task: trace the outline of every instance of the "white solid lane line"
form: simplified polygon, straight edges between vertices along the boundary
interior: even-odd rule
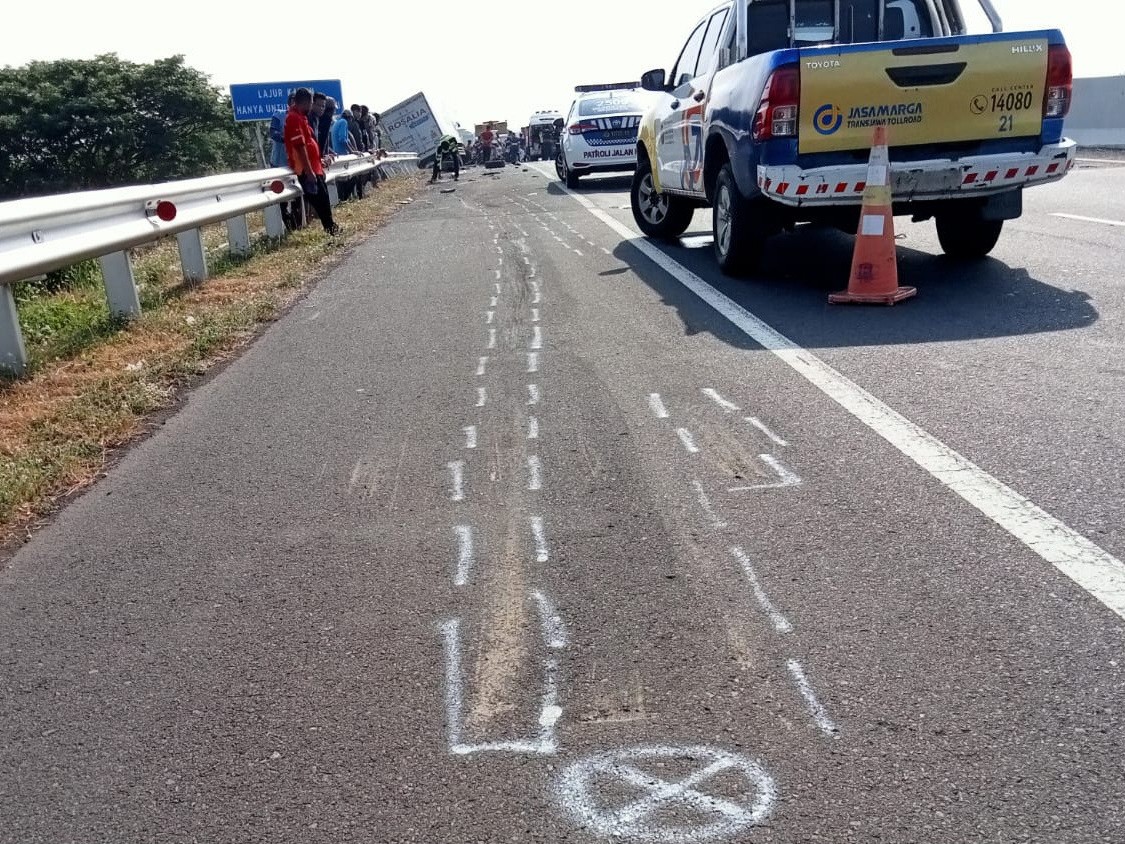
[[[760,345],[765,348],[945,486],[1084,589],[1119,616],[1125,619],[1125,564],[909,420],[807,350],[792,341],[661,251],[646,239],[586,199],[560,186],[590,213]]]
[[[1090,217],[1065,213],[1052,213],[1051,216],[1082,222],[1086,222],[1107,225],[1117,227],[1125,227],[1125,221],[1121,221],[1108,219]]]

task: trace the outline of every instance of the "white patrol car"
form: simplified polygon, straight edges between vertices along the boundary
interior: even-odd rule
[[[565,121],[556,168],[558,176],[570,188],[576,188],[582,174],[601,172],[632,172],[636,166],[637,137],[642,117],[653,102],[652,94],[640,88],[639,83],[617,83],[613,84],[576,86],[578,96],[572,105]]]

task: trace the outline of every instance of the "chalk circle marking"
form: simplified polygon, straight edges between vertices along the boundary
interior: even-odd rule
[[[706,746],[648,746],[615,750],[583,759],[565,770],[559,778],[560,802],[573,821],[599,837],[655,844],[676,844],[680,842],[705,842],[729,837],[768,818],[777,794],[772,777],[756,762],[743,756]],[[732,777],[743,781],[737,798],[706,793],[710,782],[720,777],[729,784]],[[651,773],[652,769],[663,771],[670,763],[689,774],[675,778]],[[689,816],[681,823],[670,822],[669,813]],[[619,796],[626,790],[630,797]]]

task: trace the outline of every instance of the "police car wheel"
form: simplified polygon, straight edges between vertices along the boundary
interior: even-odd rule
[[[673,239],[679,237],[689,226],[694,214],[694,207],[680,198],[656,191],[650,165],[646,155],[642,155],[635,172],[631,193],[631,205],[634,218],[642,232],[651,237],[662,239]]]
[[[713,208],[713,229],[715,253],[720,268],[725,274],[735,275],[749,272],[756,268],[761,259],[767,234],[761,220],[755,220],[755,205],[744,198],[738,188],[731,167],[727,163],[720,172],[715,189]]]
[[[1003,228],[1003,220],[984,220],[981,209],[952,209],[936,214],[936,225],[939,242],[944,253],[949,257],[960,260],[970,260],[981,259],[987,256],[997,244]]]
[[[566,166],[563,154],[560,152],[555,161],[556,173],[560,181],[566,181]]]

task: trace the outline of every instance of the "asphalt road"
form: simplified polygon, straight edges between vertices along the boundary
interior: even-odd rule
[[[0,577],[0,841],[7,842],[759,842],[1123,842],[1124,551],[1121,492],[1125,470],[1125,300],[1119,282],[1125,218],[1125,166],[1088,164],[1056,186],[1035,191],[989,261],[964,266],[940,259],[931,223],[900,227],[900,274],[920,295],[895,309],[829,308],[825,295],[846,282],[851,243],[833,232],[803,231],[774,241],[763,273],[743,282],[721,278],[708,252],[709,217],[702,212],[680,246],[635,241],[623,179],[589,180],[574,198],[540,170],[468,171],[454,194],[432,188],[354,253],[258,342],[19,553]]]

